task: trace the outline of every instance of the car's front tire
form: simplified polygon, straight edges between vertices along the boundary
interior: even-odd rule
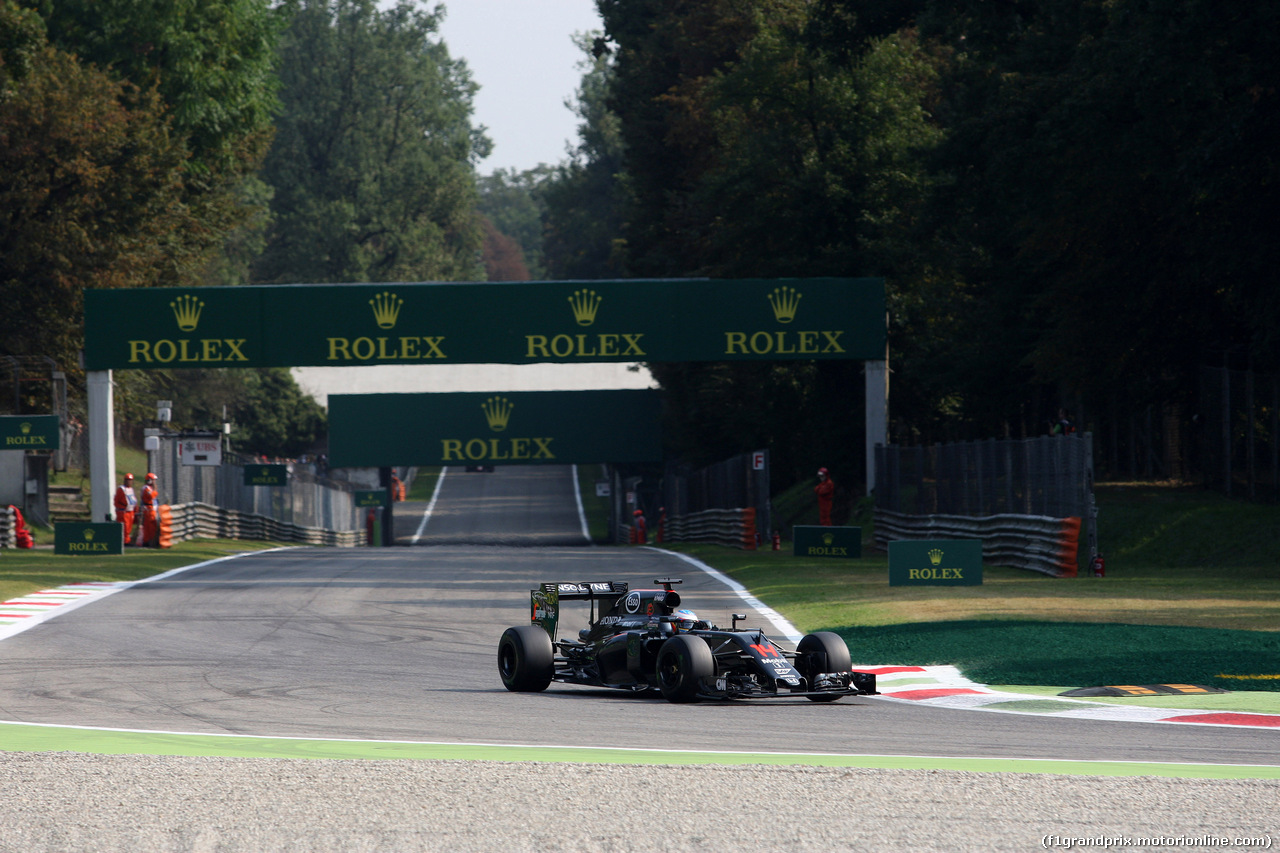
[[[673,703],[698,702],[701,679],[715,674],[715,664],[710,648],[704,640],[687,634],[679,634],[665,641],[659,649],[656,664],[656,679],[663,697]]]
[[[839,635],[833,632],[817,632],[804,636],[797,646],[796,669],[812,684],[815,676],[821,673],[846,672],[851,671],[851,656],[847,645]],[[808,696],[812,701],[827,702],[838,700],[842,694]]]
[[[545,690],[551,682],[554,671],[554,653],[551,638],[545,630],[535,624],[508,628],[501,637],[498,648],[498,667],[504,686],[511,692],[537,692]]]

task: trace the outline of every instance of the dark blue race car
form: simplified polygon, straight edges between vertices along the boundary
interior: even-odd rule
[[[877,695],[874,673],[852,672],[849,649],[837,633],[821,632],[805,635],[792,653],[768,638],[761,629],[738,629],[746,615],[732,614],[732,629],[718,629],[682,606],[681,596],[673,588],[681,579],[655,579],[660,589],[630,589],[625,582],[545,583],[531,592],[531,623],[506,629],[498,644],[498,667],[504,686],[514,692],[544,691],[553,681],[637,691],[659,691],[669,702],[684,703],[708,699],[804,698],[820,702],[835,701],[846,695]],[[556,639],[563,602],[582,601],[589,605],[588,625],[573,639]]]

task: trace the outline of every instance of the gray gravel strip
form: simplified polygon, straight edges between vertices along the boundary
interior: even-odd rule
[[[761,766],[650,766],[446,761],[323,760],[108,756],[66,753],[0,753],[0,851],[256,851],[560,851],[859,850],[892,848],[920,850],[1032,850],[1070,838],[1183,838],[1180,849],[1224,849],[1208,838],[1277,838],[1280,781],[1086,777],[1014,773]]]

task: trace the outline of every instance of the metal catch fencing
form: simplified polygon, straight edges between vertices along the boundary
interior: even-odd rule
[[[161,435],[159,449],[150,453],[151,472],[156,474],[160,503],[171,505],[193,503],[205,504],[252,515],[261,516],[301,527],[335,531],[355,531],[363,528],[363,514],[357,512],[354,502],[354,487],[350,483],[319,476],[311,463],[290,462],[288,484],[284,486],[245,485],[244,468],[255,461],[233,454],[224,454],[220,466],[182,465],[179,456],[179,440],[175,437]],[[142,475],[135,472],[138,483]]]
[[[1080,545],[1089,556],[1098,553],[1095,501],[1093,495],[1092,434],[1086,433],[1068,436],[1051,436],[1020,440],[993,440],[936,445],[928,447],[877,446],[876,451],[876,479],[875,498],[877,519],[892,519],[900,538],[921,538],[914,533],[937,528],[938,519],[957,516],[973,518],[1022,516],[1040,521],[1080,519]],[[1027,536],[1025,549],[1031,562],[1036,562],[1035,537]],[[1022,557],[1005,555],[1003,565],[1022,565]],[[1071,574],[1064,566],[1054,573]],[[999,549],[1008,552],[1007,541]]]
[[[694,469],[673,463],[666,466],[663,479],[663,498],[668,519],[677,524],[680,518],[711,510],[735,510],[754,509],[755,531],[771,531],[772,525],[770,490],[769,451],[762,450],[751,453],[744,453],[699,469]],[[736,537],[731,531],[730,538]]]
[[[199,503],[188,503],[168,506],[171,542],[175,543],[196,538],[246,539],[331,546],[353,546],[364,544],[365,532],[356,530],[338,531],[298,525],[266,517]]]
[[[681,515],[667,520],[663,526],[662,541],[683,542],[707,542],[747,550],[755,550],[757,546],[757,529],[755,521],[755,510],[749,507],[742,509],[715,509]]]
[[[982,517],[940,515],[922,516],[905,515],[877,509],[874,517],[876,545],[880,550],[887,550],[889,541],[905,539],[979,539],[982,543],[983,559],[991,564],[1027,569],[1059,577],[1078,577],[1078,547],[1081,519],[1077,517],[1058,519],[1047,517],[1010,514]]]

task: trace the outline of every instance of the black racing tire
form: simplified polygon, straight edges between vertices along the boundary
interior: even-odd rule
[[[523,625],[509,628],[505,630],[498,645],[498,667],[504,686],[511,692],[539,692],[545,690],[551,683],[554,671],[554,653],[551,638],[545,630],[536,625]]]
[[[797,646],[796,668],[812,685],[813,677],[819,673],[840,672],[847,672],[851,670],[851,656],[847,645],[839,635],[833,632],[816,632],[804,636]],[[841,698],[841,694],[808,696],[811,701],[822,702],[836,701]]]
[[[699,691],[702,678],[715,674],[715,664],[711,649],[703,639],[686,634],[678,634],[665,641],[659,650],[656,662],[656,680],[663,697],[673,703],[690,703],[699,701]]]

